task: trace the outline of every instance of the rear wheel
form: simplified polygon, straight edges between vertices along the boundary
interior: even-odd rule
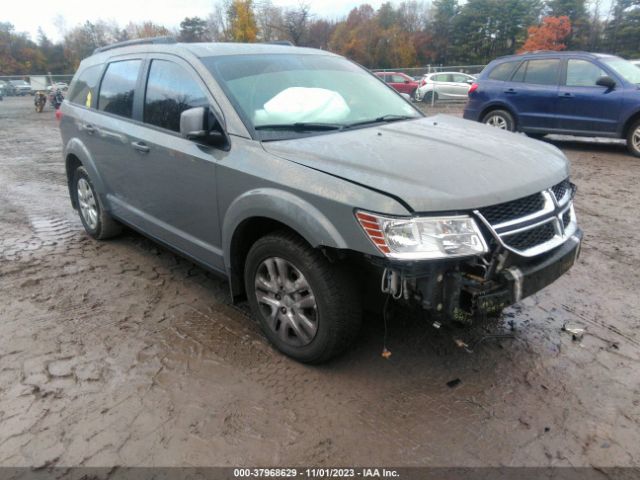
[[[630,153],[637,157],[640,157],[640,120],[633,125],[629,131],[627,138],[627,147]]]
[[[504,110],[494,110],[489,112],[483,117],[482,122],[486,124],[500,129],[515,132],[515,122],[513,117],[508,111]]]
[[[361,304],[357,289],[349,273],[341,267],[331,264],[321,252],[308,246],[301,238],[292,233],[283,231],[271,234],[258,240],[249,251],[245,265],[245,286],[249,303],[265,334],[278,350],[299,361],[307,363],[321,363],[341,353],[355,337],[361,321]]]
[[[121,232],[121,225],[114,220],[103,208],[96,192],[85,168],[81,166],[75,170],[71,191],[75,193],[75,198],[81,221],[87,233],[94,238],[102,240],[115,236]]]

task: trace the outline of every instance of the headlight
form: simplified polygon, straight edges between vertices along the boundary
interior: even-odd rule
[[[466,215],[434,217],[386,217],[357,210],[356,216],[363,229],[381,253],[388,257],[407,260],[438,259],[485,254],[488,250],[483,237],[474,219]]]

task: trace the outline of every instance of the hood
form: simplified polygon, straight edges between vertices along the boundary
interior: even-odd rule
[[[568,161],[559,149],[546,143],[477,123],[446,115],[438,115],[417,120],[397,122],[374,127],[282,141],[262,142],[265,150],[280,157],[393,196],[416,212],[427,212],[469,210],[516,199],[548,188],[568,177]]]

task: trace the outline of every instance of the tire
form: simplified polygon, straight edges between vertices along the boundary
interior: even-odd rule
[[[314,364],[322,363],[343,352],[351,343],[359,330],[362,314],[362,306],[358,290],[351,275],[343,268],[330,263],[321,252],[308,246],[301,238],[290,232],[283,231],[270,234],[258,240],[251,248],[246,258],[244,275],[246,292],[253,313],[264,333],[277,349],[288,356],[300,362]]]
[[[627,147],[630,153],[636,157],[640,157],[640,121],[636,121],[631,127],[627,136]]]
[[[512,132],[516,131],[516,126],[515,121],[513,117],[508,111],[504,110],[493,110],[484,115],[482,123],[498,128]]]
[[[74,201],[77,207],[80,218],[86,232],[92,237],[99,240],[107,239],[117,235],[121,232],[122,228],[120,224],[111,217],[104,209],[86,170],[84,167],[80,166],[76,170],[73,177],[71,190],[74,196]]]
[[[422,99],[423,102],[426,103],[432,103],[432,96],[433,98],[433,102],[437,102],[438,98],[438,94],[433,92],[434,91],[428,91],[430,92],[426,92]]]

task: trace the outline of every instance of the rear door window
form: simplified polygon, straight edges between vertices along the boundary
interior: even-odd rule
[[[591,87],[596,86],[596,81],[601,77],[607,75],[605,71],[596,65],[589,61],[580,59],[569,59],[567,63],[566,86]]]
[[[558,76],[560,69],[560,59],[537,59],[525,62],[519,67],[513,78],[514,81],[540,85],[557,85],[558,81]]]
[[[153,60],[149,71],[144,106],[144,122],[153,125],[176,132],[180,132],[180,116],[183,111],[197,107],[208,106],[208,99],[199,85],[191,75],[182,67],[171,61],[159,60]]]
[[[76,80],[71,87],[68,96],[70,102],[76,104],[84,106],[88,108],[92,106],[93,99],[99,83],[103,65],[95,65],[86,68],[81,72]]]
[[[141,64],[141,60],[126,60],[110,63],[108,66],[103,78],[100,89],[98,109],[109,113],[128,118],[132,118],[135,89]]]
[[[404,83],[405,79],[406,80],[403,76],[399,75],[392,75],[392,83]]]
[[[453,74],[452,77],[452,81],[456,83],[466,83],[470,78],[465,75],[461,74]]]

